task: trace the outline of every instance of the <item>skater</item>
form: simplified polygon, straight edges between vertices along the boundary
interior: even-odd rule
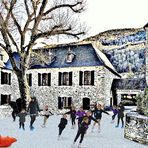
[[[121,118],[122,124],[121,128],[125,127],[124,126],[124,119],[123,121],[124,115],[124,111],[125,109],[122,103],[121,101],[118,107],[118,117],[117,115],[118,118],[116,127],[119,127],[120,120]]]
[[[18,113],[18,107],[15,101],[11,101],[8,99],[7,101],[10,106],[11,106],[12,110],[12,114],[11,114],[14,122],[16,119],[16,117]]]
[[[64,114],[60,121],[59,126],[58,124],[59,130],[58,140],[60,140],[60,135],[61,137],[62,132],[65,128],[67,124],[68,120],[67,122],[67,116],[68,115]]]
[[[83,111],[83,107],[79,107],[81,108],[76,112],[76,116],[78,116],[77,120],[78,118],[78,128],[79,126],[79,125],[82,121],[83,120],[83,116],[87,115],[86,114],[84,110]]]
[[[71,106],[70,111],[65,113],[66,114],[70,114],[70,115],[72,126],[71,128],[74,129],[75,125],[76,113],[75,107],[73,106]]]
[[[82,121],[79,126],[76,136],[74,140],[73,145],[74,146],[76,142],[79,137],[80,136],[81,136],[78,147],[80,148],[81,146],[81,144],[82,142],[87,129],[88,129],[89,120],[88,117],[84,117]]]
[[[98,125],[98,132],[100,132],[100,124],[102,116],[102,113],[105,113],[109,115],[109,113],[103,110],[102,111],[101,104],[98,104],[97,109],[96,109],[92,112],[94,112],[94,118],[99,122],[94,122],[92,129],[92,133],[94,128],[94,127],[97,123]]]
[[[24,125],[25,121],[25,118],[27,114],[28,113],[24,110],[26,109],[22,109],[20,113],[19,112],[17,116],[19,117],[19,129],[21,129],[21,126],[24,131],[25,129],[25,123]]]
[[[90,125],[92,120],[96,122],[99,122],[93,117],[92,116],[92,112],[91,111],[87,111],[85,116],[83,118],[87,117],[88,119],[88,125]]]
[[[113,123],[115,118],[118,113],[118,110],[116,105],[114,105],[111,109],[113,113],[112,118],[111,124],[112,123]]]
[[[47,106],[46,104],[43,110],[43,113],[44,119],[42,127],[46,127],[46,123],[48,118],[49,118],[49,116],[53,115],[49,110],[48,104]]]
[[[34,121],[35,123],[36,117],[38,114],[38,112],[40,112],[39,106],[37,101],[35,97],[32,97],[30,102],[29,103],[27,111],[29,112],[31,120],[30,123],[30,130],[33,130],[34,129],[33,125]]]

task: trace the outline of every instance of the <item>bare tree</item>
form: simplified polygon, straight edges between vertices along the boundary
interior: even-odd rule
[[[79,14],[84,11],[85,4],[84,0],[1,0],[0,3],[0,46],[6,51],[8,55],[14,71],[18,79],[19,88],[20,92],[21,99],[25,100],[28,98],[27,93],[27,87],[26,72],[29,67],[29,61],[31,52],[34,47],[41,39],[46,38],[50,38],[54,36],[60,35],[64,35],[79,38],[80,36],[85,34],[85,27],[81,24],[77,18],[77,14]],[[18,52],[20,59],[20,66],[18,67],[15,60],[13,56],[14,51]]]

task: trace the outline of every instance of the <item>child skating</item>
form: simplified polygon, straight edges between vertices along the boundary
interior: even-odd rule
[[[64,114],[60,121],[59,126],[58,124],[59,130],[58,140],[60,140],[60,135],[61,137],[62,132],[65,128],[67,124],[67,116],[68,115]]]
[[[86,113],[83,109],[83,107],[79,107],[81,108],[76,112],[76,116],[79,116],[77,117],[78,121],[78,126],[79,128],[79,124],[82,122],[83,118],[86,114]]]
[[[82,121],[79,125],[79,127],[75,138],[73,143],[72,147],[75,147],[75,144],[77,140],[79,137],[80,135],[80,139],[79,143],[78,148],[80,148],[83,140],[84,138],[84,134],[85,136],[86,131],[88,128],[89,121],[88,117],[84,117]]]
[[[53,115],[49,110],[48,104],[47,106],[46,104],[43,110],[43,115],[41,115],[45,117],[44,118],[43,125],[41,125],[43,128],[46,127],[46,123],[48,118],[49,118],[49,116]]]
[[[118,110],[116,105],[114,105],[111,109],[113,113],[112,118],[111,124],[112,123],[113,123],[115,118],[118,113]]]
[[[92,129],[92,133],[94,128],[94,127],[97,123],[98,125],[98,131],[99,133],[101,129],[100,128],[100,124],[102,116],[102,113],[105,113],[109,115],[110,114],[102,109],[100,103],[94,111],[93,110],[94,114],[94,118],[98,121],[96,122],[94,122]]]
[[[70,115],[72,126],[71,128],[74,129],[76,122],[75,124],[76,115],[76,111],[74,106],[71,106],[70,111],[68,112],[66,112],[66,114],[70,114]]]
[[[118,109],[118,118],[116,127],[119,127],[120,120],[121,118],[122,124],[121,128],[125,127],[124,126],[124,118],[123,120],[124,116],[124,111],[125,109],[122,103],[120,102]]]
[[[20,113],[17,114],[17,115],[19,118],[19,129],[23,128],[21,129],[25,130],[25,121],[26,119],[25,118],[27,114],[25,110],[26,109],[22,109]]]

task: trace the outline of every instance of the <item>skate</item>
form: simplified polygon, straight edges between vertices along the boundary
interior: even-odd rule
[[[118,125],[114,126],[117,128],[120,126]]]
[[[98,127],[98,133],[102,132],[101,131],[100,127],[99,129]]]
[[[81,148],[81,143],[79,143],[78,148]]]
[[[60,136],[59,134],[57,140],[60,140]]]
[[[33,131],[34,129],[34,127],[32,126],[30,126],[30,130]]]
[[[41,125],[42,129],[43,128],[47,127],[45,125]]]
[[[72,142],[74,143],[70,146],[73,148],[77,147],[76,146],[76,142]]]

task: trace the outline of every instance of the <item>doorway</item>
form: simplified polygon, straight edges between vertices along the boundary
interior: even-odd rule
[[[85,110],[89,110],[90,108],[90,99],[88,98],[83,98],[83,109]]]

